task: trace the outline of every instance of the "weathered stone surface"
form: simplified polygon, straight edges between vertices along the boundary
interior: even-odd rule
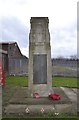
[[[27,94],[28,92],[28,88],[24,87],[24,88],[22,87],[21,89],[17,90],[12,98],[9,102],[7,106],[4,107],[4,114],[8,116],[8,118],[11,117],[23,117],[21,118],[26,117],[38,117],[38,114],[40,117],[40,113],[42,113],[41,111],[44,110],[43,112],[45,113],[45,116],[46,114],[48,118],[50,114],[49,113],[51,113],[51,114],[55,116],[51,116],[52,117],[56,116],[57,115],[59,117],[61,117],[61,114],[67,117],[68,116],[73,116],[77,115],[78,108],[77,105],[77,101],[75,102],[69,98],[67,96],[64,91],[60,88],[54,87],[53,88],[56,94],[57,93],[61,95],[61,99],[56,101],[46,98],[48,97],[43,97],[38,99],[34,98],[28,98],[26,94],[26,91],[25,91],[27,88]],[[71,88],[69,88],[69,91],[73,91],[73,89]],[[24,93],[21,97],[20,95],[24,92]],[[74,95],[74,92],[73,93]]]
[[[61,87],[61,88],[65,93],[71,100],[72,101],[77,102],[77,94],[73,92],[74,91],[68,88]]]
[[[59,89],[61,88],[53,87],[53,88],[56,94],[57,92],[61,97],[61,99],[57,101],[52,100],[47,97],[40,97],[39,99],[33,98],[35,97],[31,98],[31,96],[29,99],[28,94],[29,91],[27,87],[23,87],[25,88],[19,88],[21,89],[17,88],[19,89],[17,90],[12,98],[12,99],[9,100],[9,103],[12,104],[21,104],[25,105],[23,104],[30,105],[45,105],[60,104],[67,104],[71,103],[70,99],[67,97],[68,96],[64,94],[63,90]],[[46,95],[47,91],[45,90],[46,91],[42,90],[42,93],[40,93]]]
[[[63,111],[63,113],[76,113],[77,115],[77,105],[73,104],[66,104],[62,105],[60,104],[56,104],[55,107],[57,112],[59,112],[59,113]]]
[[[53,92],[52,87],[52,71],[51,58],[51,54],[50,39],[50,35],[48,25],[48,21],[49,23],[48,17],[32,17],[30,21],[31,23],[31,28],[29,36],[30,40],[29,38],[29,89],[31,93],[30,94],[32,97],[34,92],[38,92],[40,95],[41,96],[48,96],[48,95],[52,90]],[[41,57],[36,57],[36,58],[33,56],[39,56]]]

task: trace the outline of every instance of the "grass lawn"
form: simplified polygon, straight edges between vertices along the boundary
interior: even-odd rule
[[[6,77],[5,80],[5,84],[7,85],[11,84],[9,85],[22,86],[28,86],[28,77],[24,76],[8,76],[10,77]]]
[[[52,85],[58,87],[62,87],[60,86],[65,87],[77,87],[77,78],[73,78],[63,77],[53,77],[52,81]],[[6,77],[5,82],[5,84],[9,85],[8,84],[19,86],[28,86],[28,77],[24,76],[8,76],[10,77]]]
[[[52,81],[52,85],[58,87],[72,87],[76,88],[77,86],[77,81],[78,79],[77,78],[73,78],[63,77],[53,77]]]

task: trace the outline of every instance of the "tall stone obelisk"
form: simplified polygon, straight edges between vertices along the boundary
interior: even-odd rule
[[[48,96],[48,95],[52,90],[52,71],[50,70],[52,70],[51,66],[52,68],[51,61],[51,54],[50,39],[50,35],[48,25],[49,21],[48,17],[31,17],[30,21],[31,27],[29,37],[29,85],[30,95],[32,96],[34,92],[38,92],[39,93],[41,97]]]

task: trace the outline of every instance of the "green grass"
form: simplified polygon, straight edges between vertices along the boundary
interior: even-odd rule
[[[7,105],[8,103],[9,105],[9,100],[11,99],[15,92],[15,91],[19,90],[17,89],[23,86],[27,86],[28,84],[28,77],[24,76],[20,77],[22,76],[7,76],[5,79],[5,86],[3,88],[3,106]]]
[[[52,85],[58,87],[62,87],[60,86],[65,87],[72,87],[76,88],[77,86],[77,78],[73,78],[63,77],[53,77],[52,81]],[[6,77],[5,82],[5,84],[9,85],[7,84],[9,84],[17,86],[28,86],[28,77],[24,76],[8,76],[10,77]]]
[[[63,77],[53,77],[52,84],[53,86],[60,87],[72,87],[76,88],[77,86],[77,78],[73,78]]]
[[[28,77],[24,76],[8,76],[10,77],[6,77],[5,80],[5,84],[8,85],[9,84],[17,86],[28,86]]]

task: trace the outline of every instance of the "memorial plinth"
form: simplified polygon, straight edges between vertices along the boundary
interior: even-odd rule
[[[49,25],[49,21],[48,17],[31,17],[30,21],[31,27],[29,37],[29,85],[28,87],[30,92],[30,96],[33,96],[33,93],[38,92],[41,97],[48,96],[49,93],[53,91],[52,88],[52,71],[50,70],[52,70],[51,66],[52,68],[51,61],[51,54],[50,39],[50,35],[48,25]]]

